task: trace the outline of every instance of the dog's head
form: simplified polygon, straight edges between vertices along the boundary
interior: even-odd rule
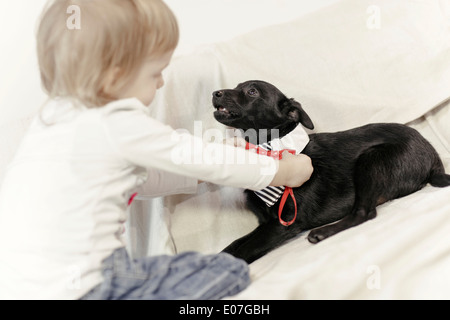
[[[293,99],[289,99],[279,90],[274,86],[266,82],[254,80],[255,81],[247,81],[238,85],[235,89],[226,89],[213,92],[213,105],[216,110],[214,114],[215,119],[225,125],[235,128],[245,130],[253,129],[257,130],[264,129],[280,129],[280,136],[285,134],[294,129],[298,123],[309,129],[315,128],[312,121],[299,103]]]

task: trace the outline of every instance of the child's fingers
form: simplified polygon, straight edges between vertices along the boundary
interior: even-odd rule
[[[286,152],[285,150],[282,154],[282,159],[287,160],[291,160],[295,158],[296,156],[291,154],[291,153],[286,150]]]
[[[232,146],[236,147],[245,148],[246,147],[246,143],[245,139],[238,137],[233,137],[224,140],[224,144],[232,145]]]
[[[246,148],[247,143],[245,139],[239,137],[235,137],[235,147]]]

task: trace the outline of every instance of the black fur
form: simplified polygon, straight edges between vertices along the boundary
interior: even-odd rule
[[[450,185],[450,175],[445,174],[442,162],[434,148],[415,130],[404,125],[391,123],[370,124],[342,132],[311,134],[309,143],[302,152],[312,159],[314,171],[309,181],[293,190],[298,205],[298,215],[295,223],[287,227],[281,225],[278,220],[278,212],[279,202],[272,207],[267,207],[253,192],[246,190],[248,208],[258,216],[260,225],[252,232],[229,245],[225,251],[250,263],[303,231],[313,229],[308,236],[310,242],[315,243],[346,229],[357,225],[376,217],[376,206],[387,201],[410,194],[422,188],[428,183],[437,187],[445,187]],[[230,90],[221,90],[213,93],[213,105],[217,109],[214,115],[217,120],[225,125],[244,130],[253,129],[278,129],[280,138],[290,132],[300,123],[307,128],[313,129],[313,123],[300,104],[293,99],[289,99],[274,86],[262,81],[247,81]],[[283,218],[286,222],[292,219],[294,207],[292,201],[287,200],[283,213]],[[260,135],[252,143],[263,142]]]

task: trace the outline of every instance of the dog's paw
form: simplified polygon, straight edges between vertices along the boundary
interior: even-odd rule
[[[331,234],[328,234],[327,230],[324,228],[319,228],[311,231],[308,236],[308,241],[314,244],[315,244],[331,236]]]

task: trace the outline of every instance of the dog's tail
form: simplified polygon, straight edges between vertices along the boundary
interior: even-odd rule
[[[443,173],[439,174],[435,174],[431,176],[429,182],[432,186],[437,187],[445,187],[450,186],[450,175],[448,174]]]
[[[429,181],[428,181],[432,186],[437,187],[445,187],[450,186],[450,175],[445,173],[445,170],[442,162],[440,158],[436,156],[434,163],[433,168],[431,169]]]

